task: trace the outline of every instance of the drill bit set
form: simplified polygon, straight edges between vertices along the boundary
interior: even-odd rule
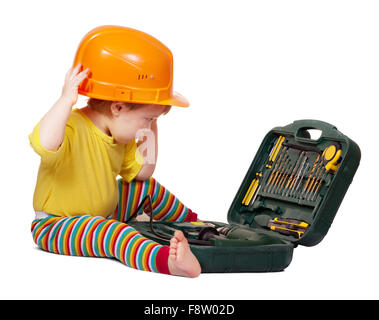
[[[167,245],[175,230],[182,230],[188,241],[194,254],[200,262],[203,272],[262,272],[283,270],[291,263],[294,248],[298,245],[313,246],[320,242],[326,234],[352,180],[360,161],[360,151],[357,144],[328,123],[314,120],[298,120],[286,126],[273,128],[265,136],[254,158],[228,211],[227,217],[228,223],[204,220],[205,216],[201,215],[203,221],[191,222],[179,222],[157,221],[144,222],[130,221],[131,225],[145,236],[156,241]],[[309,129],[315,129],[322,132],[317,141],[310,137]]]
[[[340,144],[334,142],[326,146],[324,150],[286,143],[286,137],[280,136],[277,140],[270,154],[268,162],[263,168],[264,174],[261,170],[252,181],[241,203],[246,206],[252,206],[259,195],[273,198],[284,199],[291,202],[304,203],[316,201],[322,185],[326,183],[326,177],[331,178],[336,172],[342,159],[341,154],[342,152]]]

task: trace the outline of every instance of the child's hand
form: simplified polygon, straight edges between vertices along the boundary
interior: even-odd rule
[[[89,72],[89,68],[86,69],[79,73],[78,72],[82,64],[78,63],[78,65],[68,71],[65,77],[65,83],[62,90],[62,98],[67,101],[73,105],[77,102],[78,96],[78,88],[80,84],[86,77],[88,72]]]

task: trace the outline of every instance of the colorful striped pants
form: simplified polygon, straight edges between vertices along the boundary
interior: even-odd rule
[[[144,181],[132,181],[128,183],[120,179],[118,183],[119,189],[119,201],[112,218],[108,219],[98,216],[85,215],[68,217],[50,215],[42,219],[37,219],[32,222],[31,230],[34,241],[41,249],[55,253],[67,255],[93,257],[104,257],[115,258],[130,267],[147,271],[169,274],[168,264],[169,247],[157,243],[143,236],[125,222],[138,207],[141,201],[146,195],[150,195],[152,199],[152,206],[155,220],[174,221],[197,221],[197,215],[184,205],[152,177]]]

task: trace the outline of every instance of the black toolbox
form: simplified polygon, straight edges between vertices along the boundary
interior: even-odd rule
[[[191,249],[200,262],[203,273],[212,272],[264,272],[284,270],[291,262],[294,248],[298,245],[313,246],[319,243],[328,232],[338,209],[358,167],[360,159],[360,150],[357,144],[339,131],[332,125],[318,120],[298,120],[286,126],[273,128],[264,138],[229,209],[227,216],[228,224],[214,221],[184,222],[143,222],[133,221],[127,222],[147,237],[162,244],[167,245],[175,230],[182,230],[190,243]],[[310,130],[318,130],[321,134],[317,140],[311,139]]]

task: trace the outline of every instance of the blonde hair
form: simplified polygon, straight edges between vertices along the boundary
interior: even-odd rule
[[[100,100],[102,99],[89,98],[87,102],[88,107],[95,111],[96,111],[104,115],[109,116],[111,115],[111,111],[110,107],[113,102],[114,101]],[[141,107],[144,106],[143,104],[127,102],[123,102],[130,108],[128,109],[133,110]],[[166,109],[162,114],[166,114],[170,111],[171,107],[172,106],[168,105],[167,104]]]

